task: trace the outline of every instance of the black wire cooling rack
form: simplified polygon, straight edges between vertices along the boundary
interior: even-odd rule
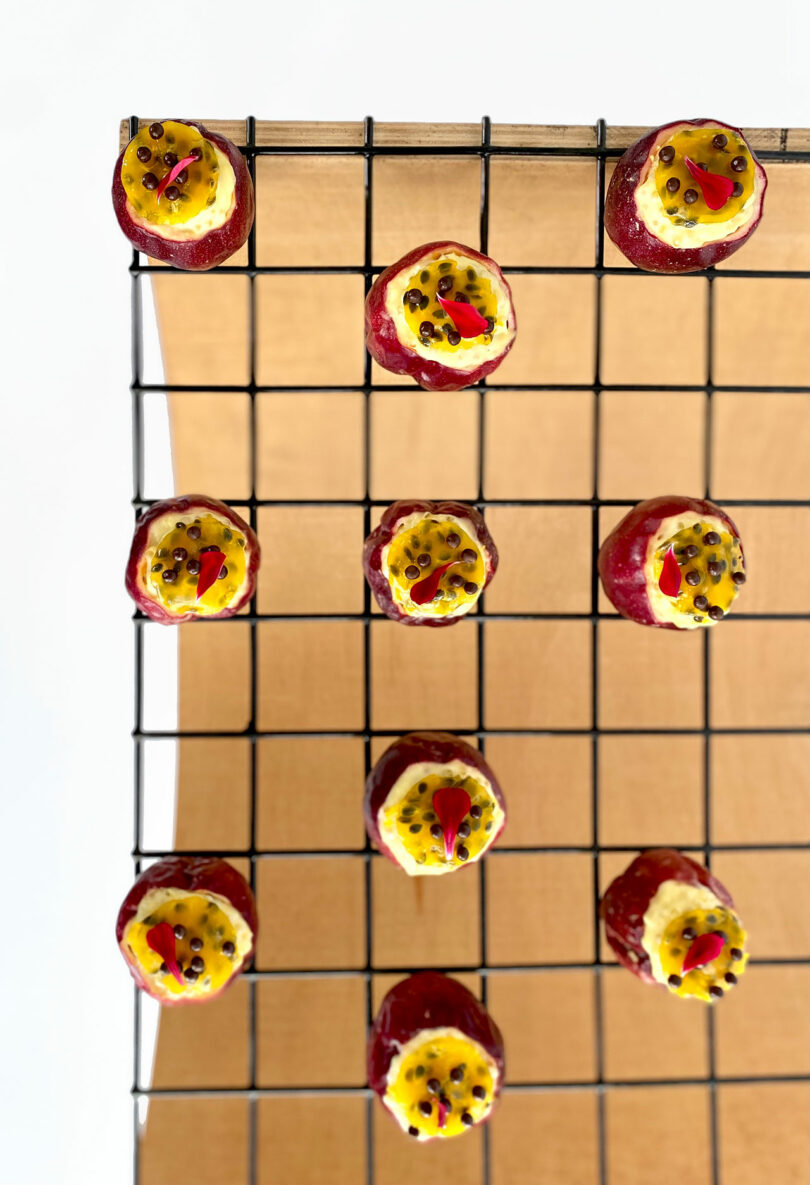
[[[598,1106],[598,1170],[600,1185],[609,1185],[604,1112],[606,1092],[632,1087],[701,1086],[710,1090],[711,1182],[720,1185],[716,1086],[737,1083],[810,1082],[810,1074],[716,1076],[714,1010],[705,1008],[709,1074],[700,1077],[609,1079],[604,1074],[602,972],[606,965],[600,955],[598,859],[605,852],[636,853],[637,848],[599,844],[598,737],[662,734],[703,736],[704,843],[678,847],[698,853],[710,866],[714,851],[808,851],[809,843],[715,844],[711,838],[711,736],[726,734],[809,734],[806,728],[719,728],[710,726],[710,631],[703,632],[704,720],[698,728],[599,728],[598,622],[609,615],[599,611],[597,562],[600,507],[629,507],[639,500],[599,498],[600,394],[604,391],[705,392],[705,497],[711,497],[712,394],[719,391],[810,394],[810,386],[718,385],[713,382],[713,270],[679,277],[684,281],[708,280],[707,367],[704,384],[605,384],[600,377],[602,342],[602,277],[628,271],[604,265],[603,210],[606,162],[621,155],[623,149],[608,147],[607,124],[598,120],[592,147],[494,145],[487,116],[481,122],[480,145],[376,145],[373,118],[365,118],[363,142],[357,145],[256,145],[256,119],[247,117],[244,153],[254,182],[257,156],[355,156],[364,159],[364,259],[355,266],[257,266],[255,225],[249,237],[247,265],[217,267],[216,273],[249,278],[250,379],[246,385],[154,385],[143,381],[142,278],[152,273],[171,276],[174,269],[143,264],[136,250],[129,269],[132,280],[132,331],[133,503],[137,516],[153,502],[143,496],[144,453],[143,396],[150,393],[235,392],[250,397],[250,495],[228,498],[228,491],[208,490],[225,501],[247,507],[255,531],[259,508],[274,506],[362,506],[365,534],[370,533],[372,508],[388,504],[370,497],[370,397],[373,391],[403,391],[402,385],[372,384],[371,358],[366,354],[364,376],[364,496],[359,499],[259,499],[256,492],[257,456],[256,395],[265,391],[358,391],[358,386],[258,385],[256,378],[256,276],[286,274],[363,275],[366,293],[383,266],[372,266],[372,225],[374,162],[379,156],[478,156],[480,160],[480,251],[489,250],[490,164],[493,157],[585,157],[596,161],[596,184],[593,196],[595,263],[592,267],[505,266],[506,274],[593,276],[596,282],[593,382],[498,385],[497,381],[478,385],[477,507],[485,512],[488,506],[591,507],[591,607],[588,613],[487,613],[483,596],[477,613],[478,727],[451,731],[476,738],[483,750],[489,735],[574,735],[590,737],[593,752],[591,800],[594,843],[576,846],[496,847],[480,865],[481,965],[445,967],[448,972],[478,974],[485,1004],[489,973],[588,970],[595,974],[595,1078],[584,1081],[505,1082],[504,1092],[594,1091]],[[257,861],[320,855],[356,857],[365,863],[366,948],[364,968],[249,971],[249,1084],[243,1088],[155,1088],[141,1084],[141,1001],[136,989],[134,1017],[134,1183],[140,1185],[138,1100],[145,1098],[242,1098],[249,1104],[247,1180],[250,1185],[257,1181],[257,1101],[269,1095],[358,1096],[366,1098],[366,1182],[374,1185],[373,1107],[378,1105],[368,1087],[258,1086],[256,1072],[256,984],[262,979],[361,976],[366,982],[367,1021],[373,1020],[372,975],[410,974],[414,967],[375,966],[372,942],[372,860],[379,858],[366,841],[365,850],[287,851],[256,847],[257,740],[269,737],[360,737],[364,743],[366,773],[371,767],[371,740],[398,734],[372,728],[370,705],[370,591],[366,585],[362,613],[289,615],[258,613],[255,596],[249,613],[229,620],[250,623],[251,714],[247,728],[238,732],[148,730],[143,727],[144,676],[143,614],[135,612],[134,859],[136,875],[144,863],[172,853],[142,848],[143,746],[146,741],[199,737],[210,738],[241,737],[251,743],[250,790],[250,845],[243,850],[202,853],[248,859],[255,892]],[[273,620],[328,620],[364,623],[365,708],[362,730],[260,731],[257,726],[257,623]],[[591,498],[486,499],[484,493],[486,426],[485,390],[588,391],[594,394]],[[589,854],[593,861],[594,957],[588,962],[487,964],[486,862],[501,856],[568,852]],[[486,728],[484,718],[485,622],[495,620],[568,620],[591,621],[591,727],[582,728]],[[810,162],[810,149],[790,150],[787,130],[782,131],[778,148],[756,152],[763,161]],[[810,270],[723,269],[720,278],[810,278]],[[722,499],[728,507],[810,507],[810,500],[762,499]],[[810,612],[749,614],[735,610],[722,629],[746,620],[810,620]],[[810,958],[751,958],[752,965],[809,965]],[[484,1126],[482,1182],[491,1180],[490,1130]],[[142,121],[133,116],[129,122],[129,136],[135,135]]]

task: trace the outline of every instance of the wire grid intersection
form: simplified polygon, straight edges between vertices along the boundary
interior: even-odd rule
[[[360,156],[364,163],[364,245],[362,266],[256,266],[256,225],[249,234],[247,266],[220,265],[215,273],[249,278],[249,380],[245,385],[163,384],[143,382],[143,323],[141,277],[173,275],[174,269],[141,263],[137,250],[132,257],[132,366],[133,505],[136,517],[156,500],[143,497],[144,455],[143,395],[151,393],[236,393],[249,395],[250,495],[232,498],[216,490],[217,497],[246,511],[254,531],[261,507],[362,507],[365,536],[371,529],[371,511],[388,503],[371,497],[371,392],[402,392],[402,386],[372,382],[371,357],[365,352],[363,378],[363,495],[361,499],[270,499],[257,497],[257,393],[358,391],[358,386],[257,384],[256,277],[264,275],[362,275],[366,294],[382,266],[372,264],[373,166],[377,156],[478,155],[481,164],[479,250],[488,252],[490,203],[490,160],[495,156],[595,158],[594,227],[594,266],[513,266],[502,269],[508,275],[584,275],[596,279],[593,383],[478,384],[477,507],[588,507],[591,519],[591,603],[589,613],[487,613],[483,594],[474,620],[477,634],[477,728],[449,730],[476,739],[483,752],[488,736],[581,736],[589,738],[592,752],[591,800],[592,844],[495,848],[480,865],[480,963],[442,968],[450,973],[479,975],[485,1005],[490,974],[553,973],[578,970],[595,974],[595,1077],[587,1080],[505,1083],[504,1091],[518,1093],[588,1091],[596,1094],[598,1113],[598,1172],[600,1185],[609,1185],[605,1105],[607,1091],[696,1085],[709,1090],[712,1185],[720,1182],[717,1083],[810,1082],[806,1074],[717,1076],[714,1011],[706,1008],[708,1074],[700,1077],[610,1079],[605,1076],[602,970],[613,965],[601,959],[599,915],[599,860],[601,853],[636,852],[637,848],[599,843],[599,738],[603,736],[703,736],[703,800],[705,827],[702,844],[678,844],[681,850],[698,853],[710,867],[713,852],[808,851],[810,843],[718,844],[711,839],[711,737],[721,735],[808,735],[806,728],[720,728],[710,725],[710,631],[702,632],[704,722],[697,728],[604,728],[599,725],[597,628],[600,620],[614,617],[599,610],[599,514],[602,507],[631,507],[638,499],[599,498],[600,396],[603,392],[705,392],[705,497],[711,497],[712,396],[717,392],[809,394],[810,386],[716,385],[713,381],[714,269],[681,277],[708,280],[707,371],[704,384],[606,384],[601,381],[603,277],[628,272],[604,264],[604,207],[606,163],[624,150],[607,147],[607,124],[597,121],[595,147],[492,146],[490,118],[481,119],[480,145],[375,145],[373,118],[364,119],[362,144],[355,146],[256,145],[256,118],[247,116],[244,153],[254,182],[258,155]],[[248,1183],[258,1181],[258,1100],[271,1096],[360,1097],[366,1101],[366,1181],[374,1185],[374,1095],[367,1086],[258,1086],[256,985],[263,980],[364,977],[367,1024],[373,1021],[372,983],[374,974],[407,975],[415,968],[374,965],[372,862],[381,858],[366,839],[364,849],[283,850],[257,847],[257,741],[273,737],[361,738],[366,776],[371,771],[371,741],[400,733],[371,727],[370,665],[372,612],[370,590],[365,581],[363,612],[306,614],[258,613],[255,593],[249,613],[207,625],[223,628],[230,622],[248,623],[250,631],[250,718],[247,728],[236,732],[144,729],[144,626],[150,619],[135,611],[134,830],[133,859],[137,876],[144,862],[175,853],[142,847],[143,785],[143,744],[147,741],[239,737],[250,742],[250,841],[248,849],[182,852],[249,859],[251,887],[256,890],[257,860],[346,857],[363,860],[365,872],[365,965],[358,969],[250,970],[243,975],[249,986],[249,1083],[247,1087],[157,1088],[141,1086],[141,997],[134,992],[134,1184],[140,1185],[138,1100],[149,1098],[241,1098],[248,1101]],[[364,635],[364,722],[361,730],[263,731],[257,727],[257,628],[262,621],[361,621]],[[592,857],[594,944],[592,961],[553,963],[487,963],[486,861],[509,855],[579,853]],[[486,391],[585,391],[594,393],[591,498],[485,498]],[[583,728],[485,728],[484,714],[485,623],[492,621],[585,620],[591,623],[591,724]],[[727,269],[721,278],[810,278],[810,270]],[[723,499],[727,507],[810,508],[810,501],[787,499]],[[763,160],[810,162],[810,151],[788,151],[784,132],[780,149],[757,153]],[[735,613],[728,620],[810,620],[810,613]],[[810,957],[752,958],[751,963],[765,966],[808,966]],[[490,1126],[483,1125],[483,1185],[491,1181]],[[130,137],[139,129],[138,117],[129,119]]]

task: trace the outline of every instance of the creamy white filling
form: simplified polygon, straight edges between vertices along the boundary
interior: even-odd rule
[[[382,1100],[404,1131],[408,1131],[411,1122],[406,1108],[393,1099],[389,1092],[396,1083],[403,1061],[428,1042],[447,1038],[454,1038],[468,1043],[477,1051],[478,1055],[488,1068],[492,1079],[492,1090],[487,1099],[482,1118],[490,1112],[498,1089],[499,1075],[497,1065],[480,1044],[458,1029],[453,1027],[422,1029],[404,1045],[394,1042],[400,1051],[392,1058],[386,1078],[386,1092]]]
[[[214,204],[205,207],[196,215],[185,222],[171,225],[157,223],[146,219],[137,214],[131,202],[127,199],[128,213],[133,223],[149,232],[167,240],[180,242],[199,239],[212,231],[221,227],[230,217],[235,206],[235,174],[229,159],[216,145],[212,144],[215,152],[219,169],[217,189]]]
[[[477,597],[461,604],[451,611],[441,614],[429,611],[430,604],[417,606],[412,600],[408,590],[401,587],[391,579],[388,558],[391,546],[400,533],[410,529],[416,524],[436,516],[432,511],[414,513],[399,520],[396,525],[394,538],[383,547],[381,554],[381,571],[388,583],[395,603],[407,611],[409,616],[416,619],[425,618],[456,618],[467,614],[477,603]],[[476,528],[471,519],[442,513],[438,516],[441,521],[453,522],[465,532],[481,550],[487,575],[490,571],[489,558],[479,542]]]
[[[422,343],[417,334],[411,333],[403,318],[403,297],[409,286],[409,280],[417,266],[403,270],[389,282],[386,290],[385,309],[396,325],[405,345],[419,356],[435,361],[443,366],[463,372],[471,371],[490,359],[501,354],[514,337],[516,332],[511,314],[511,302],[504,286],[496,274],[479,261],[452,250],[437,249],[421,258],[426,262],[441,258],[454,262],[460,270],[472,267],[483,273],[490,282],[495,300],[499,321],[506,317],[505,324],[498,324],[491,343],[478,342],[463,349],[459,347],[456,352],[440,351]]]
[[[644,572],[648,595],[656,620],[674,624],[680,629],[699,629],[716,625],[715,621],[705,613],[703,622],[696,622],[691,614],[684,613],[677,606],[683,603],[682,596],[675,598],[669,597],[660,590],[654,569],[655,556],[658,549],[670,538],[680,531],[700,521],[719,533],[729,533],[729,527],[726,521],[717,517],[687,513],[683,515],[672,516],[663,520],[657,532],[649,540],[645,557]]]
[[[690,124],[684,124],[662,130],[652,146],[641,172],[634,196],[639,216],[647,229],[664,243],[679,249],[695,249],[720,239],[728,239],[742,235],[759,210],[764,183],[761,172],[755,168],[753,191],[735,216],[724,222],[698,222],[693,228],[674,224],[665,212],[665,208],[657,189],[655,176],[660,147],[674,135],[683,130],[689,130]]]
[[[642,945],[650,960],[652,974],[658,983],[666,984],[667,978],[662,966],[659,951],[666,930],[673,920],[682,915],[697,910],[712,910],[726,908],[710,889],[670,878],[661,883],[649,904],[643,918],[644,927]]]
[[[471,778],[484,789],[493,802],[492,815],[492,828],[479,853],[472,855],[466,864],[474,863],[482,857],[499,831],[504,818],[504,812],[496,798],[489,780],[476,768],[458,759],[446,763],[423,762],[410,765],[394,783],[377,813],[377,821],[382,839],[407,873],[412,876],[436,876],[451,872],[462,865],[444,864],[420,865],[406,847],[398,831],[396,822],[397,816],[392,810],[406,795],[415,784],[432,775],[453,779]]]

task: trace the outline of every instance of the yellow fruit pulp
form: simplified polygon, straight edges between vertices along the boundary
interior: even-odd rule
[[[733,579],[734,574],[744,574],[744,566],[739,539],[726,530],[721,531],[711,524],[699,522],[675,534],[660,545],[653,559],[653,574],[657,584],[660,578],[667,552],[673,547],[681,572],[680,589],[676,597],[672,598],[675,610],[706,624],[712,620],[708,613],[713,606],[722,609],[724,615],[728,612],[738,593],[738,586]],[[720,564],[720,574],[709,574],[708,564]],[[705,536],[719,535],[719,543],[707,545]],[[686,554],[686,548],[698,548],[698,554],[691,556]],[[703,606],[702,601],[695,605],[695,597],[705,597],[709,605]],[[694,578],[690,573],[697,573],[699,580],[695,583],[690,583]]]
[[[179,516],[175,524],[144,557],[146,587],[156,601],[168,611],[179,615],[192,611],[204,616],[219,612],[230,604],[244,582],[246,570],[246,539],[242,532],[211,515],[201,515],[181,522]],[[225,576],[219,578],[197,601],[196,596],[198,576],[188,571],[189,560],[199,562],[202,548],[217,546],[225,556]],[[178,560],[173,557],[174,550],[180,548],[187,552],[186,558]],[[171,582],[165,581],[163,573],[167,570],[174,570],[177,574]],[[189,528],[199,528],[200,538],[194,539],[189,534]]]
[[[219,167],[215,148],[197,129],[175,121],[165,121],[161,124],[142,127],[125,149],[121,170],[121,179],[128,198],[138,216],[148,222],[167,226],[182,225],[216,202]],[[149,189],[144,184],[144,178],[153,177],[160,183],[173,167],[193,152],[200,153],[200,159],[184,167],[188,178],[176,180],[172,183],[178,190],[178,196],[173,201],[167,196],[171,183],[158,199],[157,187]],[[150,132],[150,128],[162,128],[163,134],[156,140]],[[148,159],[142,161],[138,156],[139,149],[150,154]],[[169,154],[169,163],[164,159]]]
[[[159,991],[173,995],[205,995],[220,989],[232,975],[235,967],[234,956],[223,953],[223,944],[230,943],[236,948],[236,935],[229,918],[216,902],[200,894],[169,898],[143,919],[132,924],[126,932],[127,946],[143,971],[157,981]],[[181,925],[185,932],[181,939],[175,939],[176,960],[183,969],[188,968],[196,956],[204,961],[204,969],[197,979],[180,984],[170,972],[160,970],[163,957],[147,945],[148,931],[161,922],[169,923],[173,927]],[[200,951],[192,951],[190,944],[194,938],[203,940]]]
[[[395,826],[400,840],[417,864],[431,866],[459,866],[475,858],[488,844],[495,829],[493,819],[498,805],[490,792],[473,777],[449,777],[439,774],[430,774],[412,785],[400,800],[388,807],[384,814],[386,828]],[[441,827],[433,805],[433,796],[437,790],[450,785],[462,787],[471,800],[470,813],[465,817],[461,833],[455,843],[452,858],[446,860],[443,836],[431,834],[431,827]],[[461,846],[469,853],[465,858],[460,859],[457,854]],[[468,836],[464,824],[470,829]]]
[[[713,996],[709,989],[713,987],[727,991],[733,986],[736,978],[744,971],[748,958],[744,948],[747,935],[735,913],[727,908],[719,906],[708,910],[695,909],[681,915],[672,921],[665,931],[659,950],[663,972],[667,977],[676,976],[681,983],[670,983],[670,990],[681,997],[692,996],[708,1001],[721,998],[717,993]],[[684,939],[684,931],[694,931],[696,937],[706,933],[722,931],[726,939],[723,949],[714,961],[704,966],[693,969],[683,976],[681,969],[686,955],[696,938],[690,936]],[[732,950],[740,957],[732,957]],[[733,976],[732,980],[726,980],[727,975]]]
[[[489,1061],[481,1048],[476,1042],[451,1033],[431,1036],[402,1058],[395,1081],[387,1088],[386,1098],[395,1104],[396,1110],[423,1137],[453,1137],[462,1134],[468,1127],[484,1118],[491,1108],[493,1100],[493,1080]],[[447,1108],[443,1126],[439,1126],[439,1099],[446,1103]],[[420,1104],[430,1104],[430,1114],[424,1114]],[[483,1097],[479,1098],[472,1093],[475,1087]],[[466,1124],[461,1117],[468,1116]]]
[[[426,262],[409,276],[403,303],[406,323],[417,338],[440,354],[452,355],[483,343],[489,344],[500,329],[505,328],[489,278],[480,268],[473,266],[461,267],[455,260],[440,258]],[[448,335],[457,332],[451,316],[442,308],[437,299],[439,281],[447,277],[453,281],[452,286],[440,295],[447,300],[466,299],[483,317],[491,319],[491,330],[474,337],[448,340]],[[420,327],[426,322],[431,324],[432,336],[423,335]],[[419,291],[421,299],[415,304],[408,299],[409,293]]]
[[[486,575],[486,569],[480,545],[453,520],[426,518],[398,532],[389,546],[386,557],[389,581],[396,603],[407,612],[443,616],[475,601],[480,594]],[[460,562],[449,568],[440,578],[437,597],[425,604],[414,604],[409,595],[410,589],[435,569],[452,560],[460,560],[465,549],[476,552],[476,560]],[[424,566],[418,563],[419,556],[428,556],[430,562]],[[447,542],[449,536],[454,543],[453,535],[458,536],[458,543],[452,547]],[[418,575],[406,575],[406,570],[418,568]],[[475,584],[475,592],[465,592],[465,586]]]
[[[729,129],[717,127],[680,130],[659,147],[655,175],[656,187],[667,215],[673,224],[696,223],[724,223],[738,214],[753,192],[755,172],[751,154],[743,139]],[[740,187],[740,193],[730,196],[721,208],[713,211],[705,201],[699,182],[691,175],[685,162],[687,156],[697,165],[706,164],[708,172],[725,176]],[[742,157],[745,161],[745,169],[737,172],[731,168],[731,161]],[[674,157],[671,162],[661,158],[661,151],[669,148],[674,149]],[[667,181],[676,178],[680,185],[674,194],[667,190]],[[716,136],[726,136],[727,143],[722,147],[716,147],[713,142]],[[688,190],[697,194],[697,199],[690,204],[684,198]]]

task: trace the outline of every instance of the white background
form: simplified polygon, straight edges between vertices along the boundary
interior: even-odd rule
[[[668,3],[521,3],[473,0],[385,6],[382,2],[239,3],[21,3],[3,34],[1,155],[2,378],[0,393],[0,514],[3,520],[0,631],[0,779],[3,925],[0,961],[0,1185],[129,1185],[132,992],[113,938],[114,917],[131,875],[132,628],[121,578],[131,529],[128,246],[120,235],[108,198],[120,118],[129,114],[306,119],[417,119],[592,123],[597,119],[651,126],[679,116],[713,115],[741,125],[810,125],[810,31],[805,3]]]

